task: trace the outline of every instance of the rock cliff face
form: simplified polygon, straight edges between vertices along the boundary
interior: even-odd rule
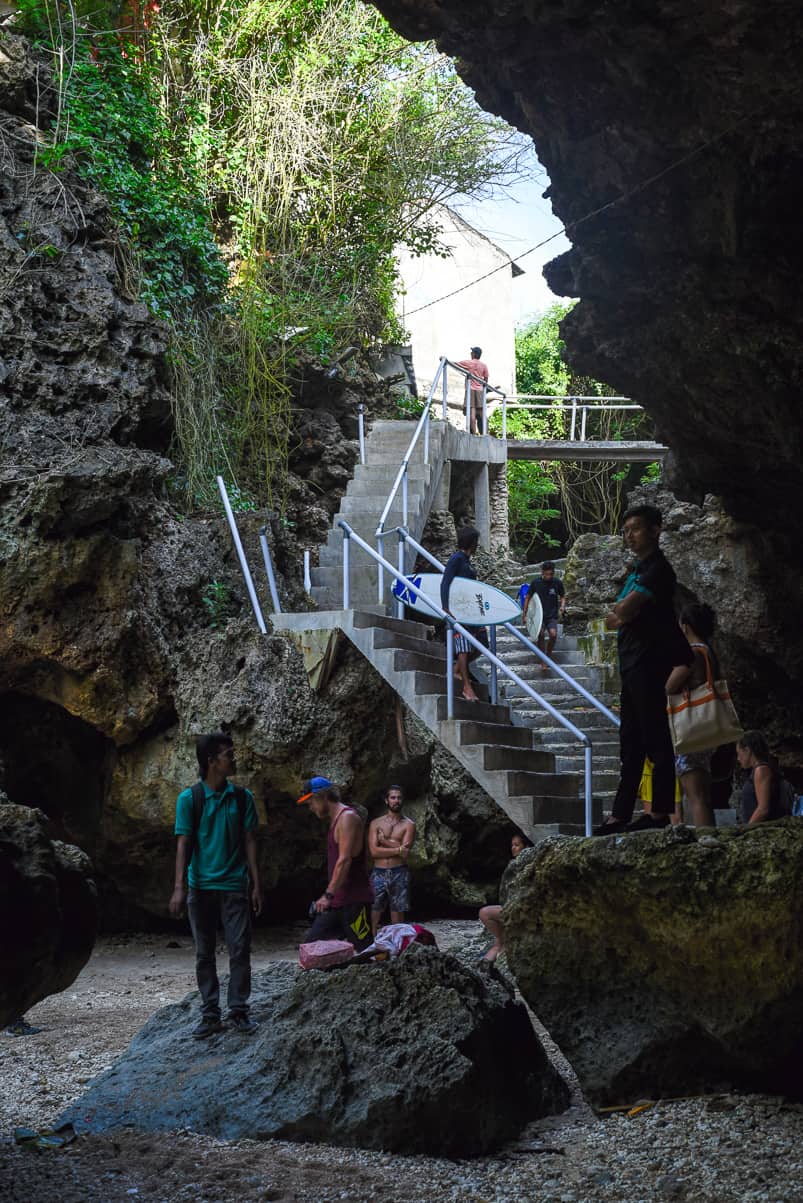
[[[291,807],[302,777],[316,770],[351,786],[354,800],[374,806],[391,771],[406,786],[421,823],[421,885],[433,903],[482,902],[504,863],[506,839],[493,805],[452,763],[441,773],[444,813],[432,781],[433,746],[418,736],[409,764],[399,748],[394,696],[357,654],[343,646],[331,682],[319,695],[310,690],[300,656],[284,638],[258,636],[223,518],[184,516],[166,497],[172,424],[166,360],[167,333],[129,293],[109,206],[68,169],[55,175],[35,161],[36,121],[46,122],[50,79],[19,38],[0,31],[0,101],[4,132],[0,181],[0,614],[0,781],[13,801],[44,808],[61,838],[78,843],[95,861],[106,924],[163,916],[171,878],[173,808],[177,790],[195,779],[194,736],[223,724],[237,739],[242,778],[255,792],[262,821],[262,861],[270,908],[302,914],[323,873],[322,834],[307,814]],[[286,521],[271,523],[279,586],[285,607],[304,609],[301,547],[322,541],[357,457],[357,404],[375,412],[387,403],[387,389],[369,372],[334,380],[310,363],[297,381]],[[467,854],[454,799],[463,794],[475,798],[467,831],[483,831],[477,847],[493,851],[482,867]],[[262,564],[257,534],[266,514],[238,515],[251,566]]]
[[[803,821],[790,818],[773,823],[698,833],[681,826],[657,833],[583,840],[555,837],[517,858],[506,875],[507,901],[503,914],[509,963],[523,994],[570,1061],[590,1099],[601,1105],[738,1087],[802,1095],[803,1041],[799,1019],[803,996],[803,948],[800,919],[803,884]]]
[[[776,677],[784,690],[773,721],[795,735],[798,762],[803,721],[799,687],[791,697],[786,682],[802,678],[798,616],[803,602],[800,539],[803,529],[800,388],[803,377],[803,314],[798,297],[803,258],[800,212],[803,189],[802,97],[795,63],[803,41],[803,13],[788,0],[770,6],[749,0],[702,6],[689,0],[663,0],[647,6],[632,0],[615,5],[568,0],[548,4],[522,0],[426,0],[376,0],[376,6],[408,38],[436,38],[441,48],[460,59],[460,71],[483,105],[532,135],[551,180],[549,196],[556,214],[568,227],[573,249],[550,264],[544,273],[556,293],[582,299],[562,326],[572,368],[606,381],[644,403],[674,455],[669,480],[677,493],[701,506],[705,494],[718,495],[739,527],[738,542],[758,597],[762,617],[743,637],[752,642],[771,708]]]
[[[76,847],[48,839],[46,818],[41,811],[9,804],[5,795],[0,791],[0,906],[4,917],[0,956],[0,1028],[44,998],[67,988],[74,981],[89,958],[94,944],[98,920],[96,891],[89,858]]]

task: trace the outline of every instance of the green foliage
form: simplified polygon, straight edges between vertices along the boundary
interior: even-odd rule
[[[227,587],[225,583],[218,580],[212,580],[207,586],[202,595],[202,603],[207,616],[207,625],[212,629],[220,629],[234,613],[234,606]]]
[[[559,542],[544,529],[544,523],[560,517],[560,511],[553,506],[558,497],[557,487],[546,466],[538,462],[510,461],[507,468],[508,492],[508,514],[511,545],[515,551],[527,557],[530,548],[534,545],[557,547]]]
[[[547,310],[540,318],[516,330],[515,338],[516,360],[516,386],[519,393],[566,395],[570,392],[570,371],[560,356],[566,347],[560,336],[559,323],[570,311],[573,305],[566,306],[556,303]]]
[[[362,0],[183,0],[133,5],[109,0],[20,0],[25,26],[52,50],[60,98],[51,142],[39,150],[38,164],[54,172],[72,164],[110,199],[127,253],[130,282],[157,315],[170,321],[177,474],[192,505],[214,497],[214,475],[222,470],[258,500],[280,506],[291,427],[290,399],[307,355],[331,361],[345,345],[404,340],[395,312],[397,244],[423,254],[439,246],[434,207],[458,194],[480,196],[515,176],[525,141],[502,122],[483,113],[449,61],[430,43],[410,45]]]
[[[548,481],[570,540],[587,530],[610,534],[618,530],[623,500],[628,487],[635,482],[632,464],[620,465],[605,461],[579,462],[556,461],[548,465],[517,463],[509,465],[516,477],[516,517],[511,500],[511,531],[519,531],[518,540],[530,534],[524,519],[529,506],[538,514]],[[507,424],[509,437],[564,441],[570,437],[571,409],[563,408],[557,397],[581,396],[605,398],[615,392],[608,386],[591,378],[573,376],[561,356],[566,347],[560,335],[560,324],[574,306],[557,303],[539,318],[516,331],[516,360],[518,393],[555,396],[557,401],[544,403],[549,409],[508,409]],[[601,409],[587,411],[588,438],[616,441],[650,438],[651,425],[644,412]],[[501,415],[497,411],[491,425],[495,433],[501,432]],[[538,532],[538,520],[533,520],[532,530]],[[644,477],[653,478],[651,465]]]

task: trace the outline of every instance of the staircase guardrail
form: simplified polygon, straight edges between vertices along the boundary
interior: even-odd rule
[[[447,624],[449,635],[456,633],[463,637],[497,670],[519,687],[566,730],[582,744],[584,753],[584,802],[585,834],[590,837],[592,826],[592,743],[589,737],[540,695],[493,652],[487,648],[466,628],[424,594],[417,586],[355,532],[345,520],[338,518],[338,524],[344,532],[343,547],[343,610],[350,609],[350,544],[352,540],[388,572],[394,578],[402,582],[415,596],[424,598],[427,605],[435,615]],[[454,654],[453,639],[447,636],[446,645],[446,674],[447,716],[451,721],[454,717]]]
[[[619,718],[596,697],[549,657],[510,622],[498,624],[512,634],[531,652],[570,686],[575,692],[589,703],[618,728],[620,724]],[[408,544],[439,571],[443,573],[445,566],[431,553],[412,537],[406,529],[400,526],[394,529],[398,532],[400,542]],[[496,703],[496,681],[492,675],[491,688],[492,701]],[[404,603],[397,603],[397,617],[403,617]],[[400,555],[399,560],[401,565],[404,561]],[[495,636],[495,627],[490,629]],[[490,649],[495,652],[495,646]]]
[[[557,410],[571,412],[569,441],[577,441],[576,436],[578,411],[580,416],[580,430],[579,441],[586,441],[587,417],[589,412],[643,411],[643,406],[631,402],[630,398],[622,396],[605,397],[593,396],[555,396],[532,394],[512,394],[503,398],[502,409],[502,438],[507,439],[507,415],[509,409],[527,409],[553,411]],[[553,404],[528,404],[532,402],[551,401]],[[627,402],[627,404],[608,404],[611,402]]]
[[[375,534],[378,552],[384,558],[384,546],[385,524],[400,486],[402,490],[402,523],[405,527],[408,520],[408,471],[411,458],[423,428],[424,434],[424,444],[423,461],[426,466],[429,462],[429,421],[432,405],[439,383],[442,388],[442,419],[447,422],[448,396],[448,385],[447,370],[449,366],[465,377],[466,428],[470,431],[471,419],[471,381],[480,383],[483,389],[482,402],[482,432],[487,435],[487,394],[491,392],[497,394],[504,400],[506,395],[500,388],[490,385],[461,365],[441,356],[422,411],[378,522]],[[384,571],[380,561],[378,565],[378,602],[382,605],[384,597]],[[364,441],[361,441],[361,462],[365,464],[364,451]]]

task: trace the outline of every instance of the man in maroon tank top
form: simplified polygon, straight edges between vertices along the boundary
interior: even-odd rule
[[[315,917],[302,942],[336,938],[348,939],[359,951],[371,944],[370,908],[373,896],[366,865],[364,823],[356,811],[341,802],[339,791],[327,778],[316,776],[305,784],[303,795],[297,800],[297,804],[307,804],[312,812],[328,825],[327,844],[328,882],[325,892],[314,903]]]

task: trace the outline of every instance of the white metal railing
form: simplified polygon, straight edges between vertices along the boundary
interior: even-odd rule
[[[499,625],[512,634],[544,664],[552,670],[562,679],[579,695],[587,701],[618,728],[620,724],[619,718],[597,698],[529,639],[509,621]],[[445,566],[402,527],[396,528],[400,541],[408,544],[439,571],[443,573]],[[496,679],[492,676],[491,689],[492,701],[496,703]],[[404,608],[403,603],[397,603],[397,616],[402,619]],[[495,635],[495,627],[490,628]]]
[[[423,464],[429,464],[429,422],[434,398],[440,384],[442,391],[442,416],[444,421],[448,421],[448,381],[447,372],[450,367],[465,377],[465,400],[466,430],[471,430],[471,381],[482,384],[482,433],[487,435],[487,396],[489,392],[497,394],[504,400],[506,395],[500,388],[490,385],[461,365],[441,356],[422,411],[378,522],[375,534],[380,557],[384,557],[385,524],[400,487],[402,491],[402,525],[406,526],[408,519],[408,481],[410,461],[422,431],[424,435]],[[377,587],[379,604],[383,604],[384,590],[384,569],[379,561]],[[364,463],[364,436],[361,434],[361,462]]]
[[[447,719],[454,719],[454,645],[450,633],[457,633],[466,639],[472,647],[488,660],[492,670],[500,671],[575,738],[582,744],[584,753],[584,800],[585,834],[590,836],[592,827],[592,744],[588,735],[578,728],[500,659],[493,650],[487,648],[465,627],[448,614],[393,565],[356,533],[344,519],[338,519],[338,524],[343,531],[343,610],[350,609],[350,545],[352,540],[393,577],[404,583],[405,588],[415,596],[423,598],[434,615],[446,623],[448,628],[446,643],[446,675]]]
[[[586,441],[587,423],[588,414],[598,412],[643,411],[643,406],[630,402],[629,397],[619,396],[608,397],[590,396],[555,396],[531,394],[512,394],[502,400],[502,438],[507,440],[507,411],[513,409],[538,410],[554,412],[566,412],[571,414],[569,441],[577,441],[578,415],[580,420],[580,428],[579,441]],[[541,404],[537,402],[552,402],[549,404]]]

